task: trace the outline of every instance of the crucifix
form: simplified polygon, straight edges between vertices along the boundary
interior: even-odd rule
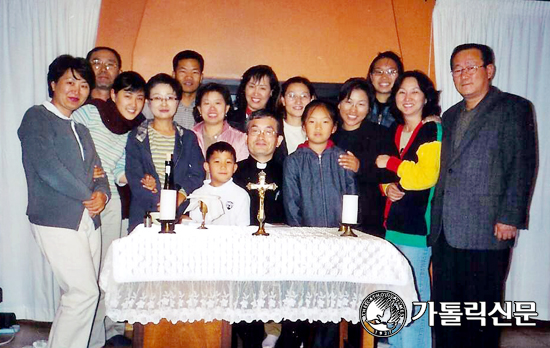
[[[262,170],[258,175],[259,178],[258,183],[248,183],[247,186],[248,190],[257,190],[259,195],[260,200],[259,205],[259,209],[257,217],[259,224],[259,229],[252,235],[257,235],[268,236],[270,233],[266,233],[264,228],[265,216],[264,203],[266,190],[276,190],[278,186],[274,183],[268,184],[266,182],[266,173]]]

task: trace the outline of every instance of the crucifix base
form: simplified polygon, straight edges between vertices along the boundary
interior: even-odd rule
[[[266,232],[264,228],[264,224],[262,223],[261,223],[257,231],[251,235],[258,236],[269,236],[269,233]]]

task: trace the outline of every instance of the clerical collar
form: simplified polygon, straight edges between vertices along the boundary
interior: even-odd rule
[[[257,169],[265,169],[267,167],[267,163],[257,162],[256,165]]]

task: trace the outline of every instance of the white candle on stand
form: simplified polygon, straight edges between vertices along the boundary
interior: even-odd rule
[[[343,195],[342,221],[343,224],[357,224],[358,208],[358,195]]]
[[[167,190],[161,190],[160,209],[160,220],[175,220],[176,213],[177,191],[173,190]]]

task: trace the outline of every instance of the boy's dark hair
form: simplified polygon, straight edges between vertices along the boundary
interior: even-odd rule
[[[304,124],[309,116],[314,110],[318,108],[322,108],[326,110],[335,125],[337,124],[338,120],[338,115],[337,108],[331,103],[326,101],[320,100],[312,100],[306,107],[302,115],[302,124]]]
[[[206,152],[206,162],[209,162],[210,159],[215,152],[228,152],[232,155],[233,159],[233,160],[236,164],[236,152],[232,145],[224,141],[219,141],[209,146]]]
[[[117,61],[118,66],[119,70],[122,66],[122,63],[120,54],[114,49],[109,47],[102,46],[98,46],[89,51],[86,56],[86,60],[89,61],[93,53],[94,53],[101,50],[106,50],[111,52],[114,54]]]
[[[246,126],[246,132],[248,133],[250,122],[257,119],[269,118],[273,118],[276,122],[276,127],[275,131],[277,132],[277,135],[283,135],[283,128],[281,120],[275,116],[275,114],[265,109],[260,109],[262,110],[258,110],[251,113],[250,117],[247,121]]]
[[[283,83],[281,87],[281,97],[284,97],[288,88],[291,84],[298,83],[304,84],[308,88],[310,95],[312,99],[317,99],[317,95],[314,86],[309,79],[301,76],[294,76]],[[281,98],[278,98],[277,103],[277,113],[282,119],[286,119],[286,111],[281,101]]]
[[[494,65],[495,61],[495,57],[494,52],[491,47],[483,44],[471,43],[465,43],[467,44],[462,44],[454,48],[450,59],[450,63],[451,71],[453,68],[453,59],[459,52],[470,49],[475,49],[479,50],[482,56],[483,63],[485,66],[490,64]]]
[[[201,54],[195,51],[191,50],[185,50],[176,54],[173,59],[173,71],[176,71],[179,61],[186,59],[193,59],[197,61],[198,61],[200,68],[200,72],[202,73],[204,69],[204,59]]]
[[[170,85],[176,94],[178,100],[181,100],[183,93],[181,85],[176,79],[167,74],[163,73],[160,73],[150,78],[146,85],[145,93],[147,99],[150,99],[150,92],[156,85],[161,84],[165,84]]]
[[[75,72],[77,73],[88,83],[90,91],[95,88],[95,74],[90,64],[86,59],[78,57],[76,58],[70,55],[61,55],[52,61],[48,68],[47,80],[49,96],[53,97],[54,93],[50,83],[54,82],[57,83],[67,70],[70,70],[74,77],[76,78]]]
[[[397,107],[395,100],[396,93],[400,88],[405,78],[411,77],[417,80],[419,87],[425,96],[426,102],[422,110],[422,120],[428,116],[433,115],[439,116],[441,113],[441,108],[439,104],[439,91],[436,90],[434,85],[430,78],[422,72],[417,70],[405,72],[397,78],[392,89],[392,93],[390,99],[390,110],[393,116],[394,115],[397,122],[404,125],[404,119],[402,113]]]
[[[247,104],[245,93],[246,84],[252,80],[257,81],[261,80],[264,76],[268,77],[271,90],[271,95],[265,107],[265,109],[273,111],[275,110],[276,103],[279,96],[280,88],[278,80],[276,75],[272,68],[266,65],[257,65],[248,69],[243,75],[237,90],[236,99],[237,108],[240,110],[246,110]]]
[[[200,86],[197,92],[195,102],[195,106],[193,109],[193,115],[196,123],[203,121],[203,120],[200,114],[199,109],[203,97],[208,93],[213,92],[217,92],[221,94],[225,102],[229,107],[228,114],[232,113],[233,107],[232,102],[231,95],[228,89],[223,85],[216,83],[209,83]],[[226,115],[226,120],[229,115]]]
[[[121,72],[115,79],[112,88],[114,90],[115,94],[122,90],[133,92],[145,91],[146,82],[140,74],[136,72],[132,71]]]
[[[344,100],[349,98],[351,94],[354,90],[361,90],[365,92],[367,96],[369,105],[368,112],[367,114],[370,114],[373,105],[375,101],[376,96],[375,91],[371,83],[364,78],[358,77],[348,79],[342,86],[339,93],[338,99],[338,103]]]
[[[373,73],[374,67],[377,61],[383,59],[390,59],[394,61],[396,63],[398,72],[398,76],[402,74],[404,72],[404,68],[403,63],[401,59],[395,52],[391,51],[386,51],[380,53],[374,58],[369,67],[367,78],[368,81],[371,82],[371,74]]]

